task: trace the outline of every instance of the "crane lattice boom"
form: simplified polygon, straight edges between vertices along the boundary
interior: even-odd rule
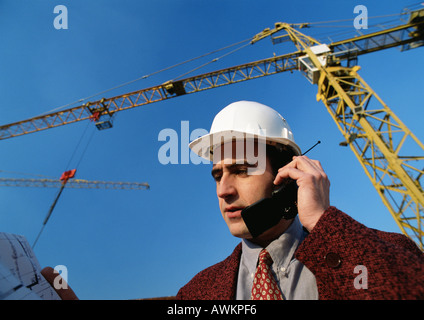
[[[301,51],[291,53],[244,64],[175,81],[166,82],[159,85],[125,94],[84,104],[79,106],[13,123],[0,126],[0,140],[19,136],[84,120],[94,120],[99,129],[111,128],[111,119],[116,112],[122,111],[183,95],[202,91],[274,74],[298,69],[298,58],[301,54]],[[348,59],[364,54],[398,46],[402,46],[403,50],[415,47],[417,43],[423,43],[423,9],[417,12],[412,12],[410,21],[397,27],[385,29],[377,32],[332,43],[328,45],[336,57],[341,60]],[[277,23],[274,30],[265,30],[253,38],[252,43],[256,42],[266,37],[274,35],[283,29],[283,23]],[[280,42],[285,36],[275,36],[274,42]]]
[[[133,190],[138,190],[149,189],[150,187],[148,183],[130,182],[123,182],[101,181],[91,181],[80,179],[74,179],[67,181],[66,188],[73,188],[96,189],[110,189]],[[60,188],[64,181],[57,179],[34,179],[4,178],[0,178],[0,186],[17,187],[41,187],[56,188]]]

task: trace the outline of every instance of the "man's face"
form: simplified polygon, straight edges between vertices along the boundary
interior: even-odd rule
[[[216,190],[219,202],[220,211],[232,235],[237,237],[249,239],[251,236],[241,216],[242,209],[265,197],[270,197],[274,187],[273,183],[274,177],[268,158],[266,160],[266,170],[260,169],[262,174],[248,174],[248,168],[250,173],[256,166],[250,164],[246,161],[246,157],[243,159],[238,159],[234,154],[229,157],[224,155],[214,163],[212,170],[212,175],[216,183]],[[237,146],[233,142],[233,148]]]

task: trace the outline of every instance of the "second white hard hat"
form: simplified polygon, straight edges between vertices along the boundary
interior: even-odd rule
[[[198,155],[209,160],[213,160],[213,149],[223,143],[234,140],[234,137],[255,137],[265,139],[267,144],[275,145],[279,144],[289,146],[293,151],[295,155],[301,155],[301,150],[294,140],[293,134],[286,120],[275,110],[265,105],[251,101],[239,101],[230,104],[219,112],[214,119],[209,134],[203,136],[196,139],[188,145]]]

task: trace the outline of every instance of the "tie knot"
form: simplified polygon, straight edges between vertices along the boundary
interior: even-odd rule
[[[259,263],[264,263],[269,266],[271,265],[273,261],[269,253],[266,249],[264,249],[260,252],[259,257]]]

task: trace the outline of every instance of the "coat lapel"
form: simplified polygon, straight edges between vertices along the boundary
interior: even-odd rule
[[[237,281],[242,249],[241,242],[234,250],[232,254],[223,261],[221,262],[216,274],[215,283],[211,291],[212,299],[221,300],[234,300],[236,295]]]

